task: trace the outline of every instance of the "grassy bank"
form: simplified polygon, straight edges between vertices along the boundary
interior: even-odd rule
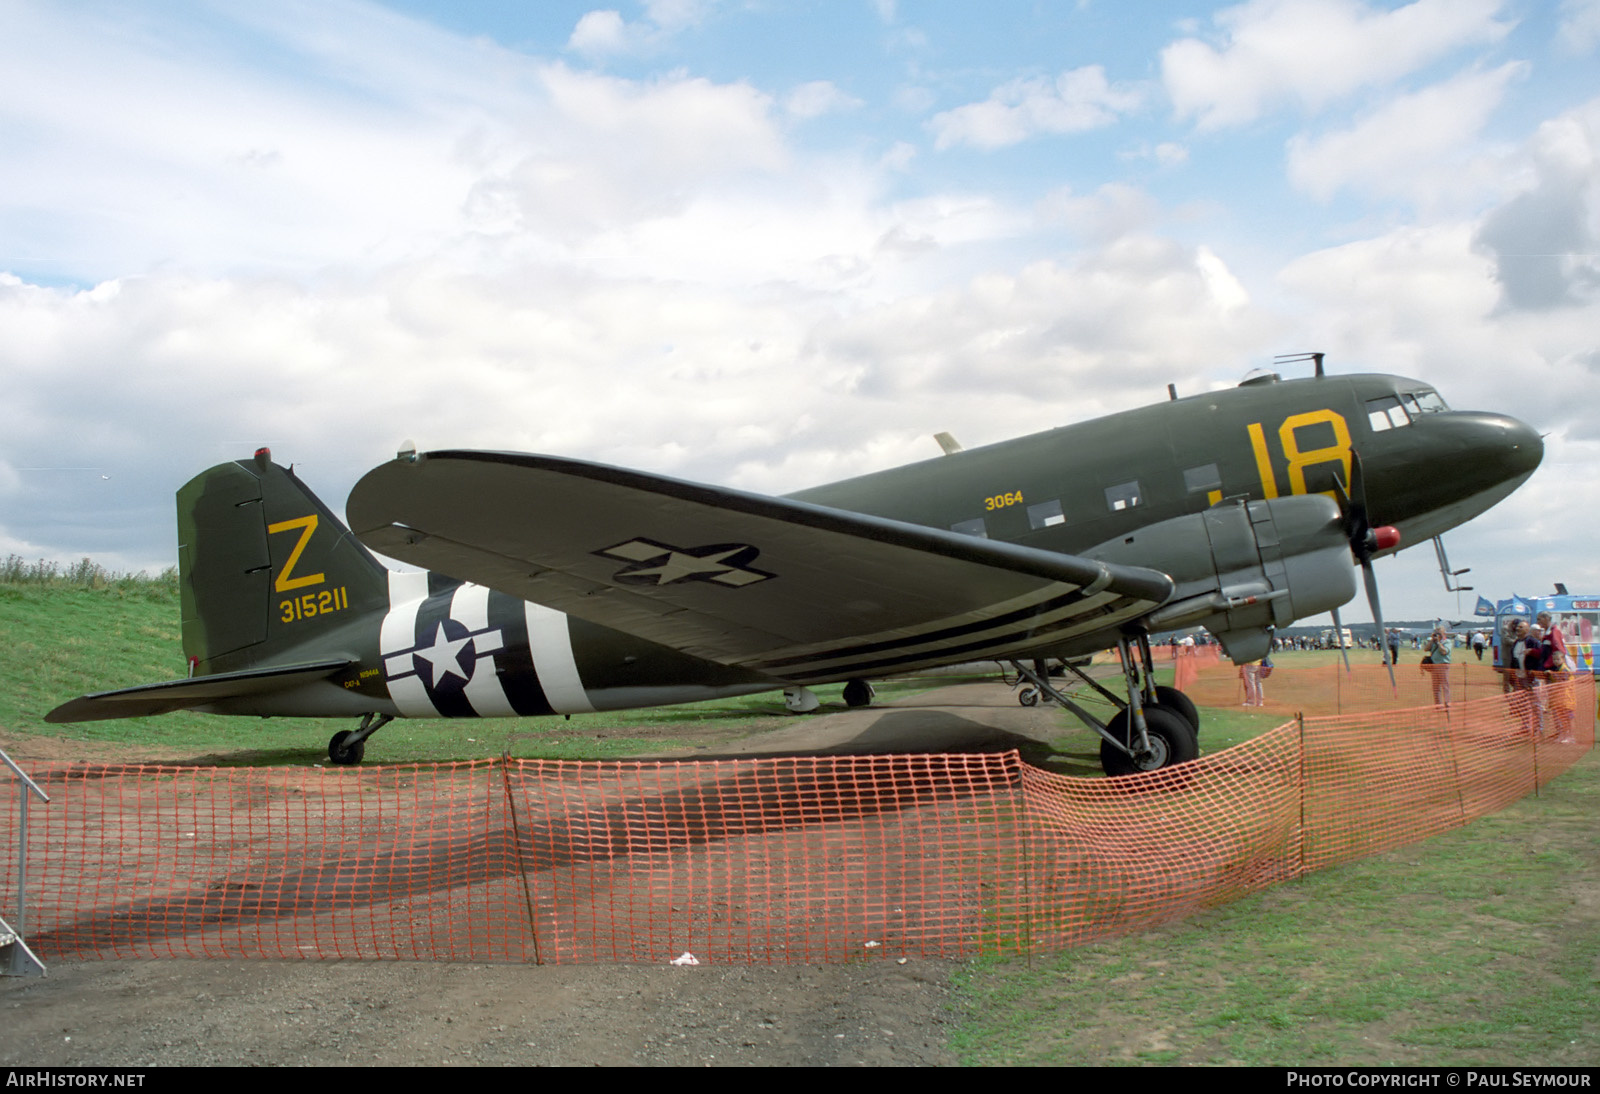
[[[254,718],[185,713],[55,726],[43,721],[48,710],[77,695],[183,677],[186,671],[181,651],[179,594],[174,573],[154,578],[109,574],[87,563],[67,570],[30,564],[0,569],[0,676],[9,683],[0,693],[0,745],[53,742],[60,759],[77,744],[84,759],[158,758],[174,762],[264,765],[323,762],[331,735],[355,727],[352,719]],[[399,720],[381,730],[368,747],[370,760],[389,763],[461,760],[505,753],[521,758],[606,759],[643,752],[701,747],[709,749],[787,719],[779,692],[648,710],[537,718],[437,720]],[[933,685],[909,680],[879,687],[885,698],[914,693]],[[842,705],[839,685],[815,689],[824,702]]]

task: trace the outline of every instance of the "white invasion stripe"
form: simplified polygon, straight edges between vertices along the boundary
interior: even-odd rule
[[[390,695],[400,713],[408,717],[438,717],[439,713],[429,698],[421,677],[415,674],[387,682]]]
[[[1115,610],[1043,635],[1032,634],[1003,641],[997,637],[981,648],[965,649],[956,654],[934,650],[911,651],[916,658],[902,660],[890,651],[891,662],[865,665],[859,660],[830,664],[822,662],[786,667],[781,670],[771,670],[775,675],[792,674],[789,678],[814,683],[830,679],[843,679],[852,674],[870,674],[873,668],[884,674],[892,674],[969,660],[1000,659],[1064,642],[1083,634],[1099,630],[1109,631],[1120,623],[1150,610],[1152,602],[1140,600],[1124,600]],[[1099,594],[1102,601],[1117,600],[1116,594]]]
[[[488,587],[468,583],[458,586],[452,597],[450,612],[451,617],[465,626],[469,632],[478,632],[488,628],[487,610],[489,594]]]
[[[527,603],[525,612],[530,651],[535,669],[549,704],[556,713],[593,712],[595,708],[588,698],[577,669],[566,614],[541,605]]]
[[[842,641],[848,641],[851,648],[891,641],[909,646],[950,640],[948,635],[940,637],[940,632],[974,623],[987,623],[991,628],[1009,625],[994,621],[1001,616],[1040,605],[1049,600],[1076,592],[1080,587],[1055,581],[1031,592],[958,614],[925,621],[906,627],[851,636],[846,640],[836,639],[775,649],[744,659],[745,663],[757,664],[810,654],[820,654],[819,660],[828,660],[842,655],[839,651]],[[1082,600],[1054,611],[1077,612]]]
[[[1120,599],[1116,593],[1100,593],[1037,615],[1026,620],[993,621],[964,633],[931,638],[908,636],[895,649],[864,652],[856,639],[851,639],[851,646],[805,661],[784,659],[787,663],[776,667],[764,659],[745,662],[769,672],[801,674],[819,672],[833,665],[858,663],[896,654],[920,654],[938,658],[941,650],[956,648],[969,652],[963,655],[982,660],[987,649],[1007,649],[1038,644],[1030,635],[1050,626],[1084,616],[1099,618],[1103,607]],[[1075,633],[1076,627],[1071,631],[1056,631],[1052,634]],[[1144,606],[1139,610],[1148,610],[1148,602],[1137,602]]]
[[[426,600],[428,593],[428,574],[424,572],[410,572],[388,571],[389,598],[391,607],[414,601]],[[408,638],[407,645],[412,644]]]
[[[471,677],[462,690],[476,714],[482,717],[512,716],[516,712],[507,697],[491,654],[502,647],[502,637],[499,631],[487,633],[489,589],[481,585],[463,584],[453,593],[450,613],[452,618],[475,634],[472,646],[476,659]]]
[[[380,631],[380,653],[386,657],[413,649],[417,645],[415,633],[416,620],[424,598],[394,599],[394,588],[391,582],[391,606],[383,621]],[[395,671],[386,664],[387,673]]]
[[[494,658],[490,656],[480,656],[476,661],[472,677],[462,689],[476,714],[481,717],[491,717],[510,716],[516,713],[506,696],[504,688],[496,670]]]
[[[404,573],[390,571],[388,577],[391,609],[385,616],[380,629],[380,651],[385,657],[385,670],[390,695],[400,714],[411,717],[438,717],[438,712],[429,698],[423,681],[414,674],[393,678],[396,674],[413,672],[411,656],[388,656],[412,649],[416,644],[415,631],[417,615],[427,593],[427,573]]]

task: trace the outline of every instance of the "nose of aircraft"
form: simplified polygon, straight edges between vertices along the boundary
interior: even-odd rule
[[[1487,510],[1508,495],[1532,474],[1543,458],[1544,445],[1538,433],[1518,419],[1502,414],[1454,411],[1423,415],[1408,429],[1396,429],[1377,436],[1389,446],[1374,445],[1367,484],[1375,523],[1400,525],[1408,543],[1444,531]]]
[[[1452,414],[1461,420],[1470,437],[1468,446],[1483,462],[1485,472],[1498,467],[1497,482],[1525,479],[1540,465],[1544,451],[1543,439],[1533,428],[1515,418],[1505,415],[1485,413]]]

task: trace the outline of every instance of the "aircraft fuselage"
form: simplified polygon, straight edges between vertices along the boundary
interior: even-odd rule
[[[1406,412],[1402,396],[1423,392],[1437,400],[1431,386],[1396,375],[1354,375],[1249,384],[1136,409],[789,495],[795,499],[1079,555],[1149,525],[1204,510],[1225,499],[1261,500],[1333,490],[1334,474],[1349,483],[1351,447],[1362,452],[1372,523],[1395,525],[1408,547],[1470,519],[1513,491],[1539,465],[1543,444],[1533,429],[1507,416],[1435,409]]]

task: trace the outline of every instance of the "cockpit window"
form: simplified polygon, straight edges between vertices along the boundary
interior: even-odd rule
[[[1371,429],[1375,432],[1409,425],[1411,420],[1401,405],[1400,399],[1390,396],[1366,401]]]
[[[1435,413],[1447,411],[1448,408],[1444,401],[1435,391],[1424,389],[1410,394],[1406,398],[1415,400],[1421,413]]]

